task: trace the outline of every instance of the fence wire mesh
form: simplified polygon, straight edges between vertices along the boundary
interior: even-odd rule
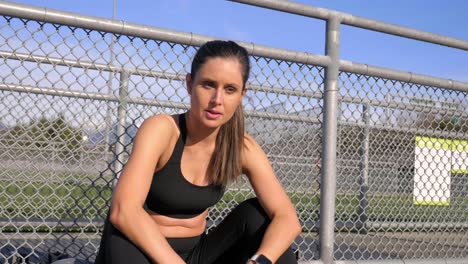
[[[0,20],[0,118],[0,261],[12,261],[21,250],[24,260],[41,260],[49,252],[60,251],[92,263],[97,251],[104,218],[109,208],[113,184],[128,157],[136,131],[144,119],[158,113],[176,114],[187,110],[189,99],[185,86],[185,75],[197,47],[17,18],[2,16]],[[341,260],[413,258],[455,258],[468,256],[466,226],[468,215],[467,205],[468,99],[466,93],[457,92],[342,72],[340,76],[339,131],[337,160],[336,235],[335,258]],[[243,103],[247,114],[247,130],[261,145],[269,157],[277,175],[294,203],[303,226],[303,234],[293,243],[301,260],[319,260],[318,228],[320,196],[320,151],[322,139],[322,96],[324,71],[322,67],[262,57],[251,56],[252,70],[248,93]],[[254,195],[245,179],[232,184],[219,204],[209,211],[209,228],[213,227],[239,202]]]
[[[337,154],[337,185],[336,210],[337,226],[335,259],[404,259],[461,258],[467,256],[468,242],[466,231],[468,198],[467,172],[468,128],[467,109],[468,97],[465,93],[342,72],[340,72],[340,119]]]

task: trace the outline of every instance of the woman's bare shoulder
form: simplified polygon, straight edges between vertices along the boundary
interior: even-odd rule
[[[175,117],[167,114],[156,114],[145,119],[141,125],[139,130],[156,130],[160,132],[158,133],[170,132],[167,134],[172,134],[178,130],[177,127],[178,127],[176,122]]]
[[[174,127],[172,126],[176,125],[175,116],[173,116],[163,113],[159,114],[156,114],[149,117],[144,120],[142,126],[145,124],[146,124],[149,126],[166,126],[169,128]]]
[[[245,133],[244,136],[243,157],[243,163],[245,164],[249,162],[250,161],[256,160],[256,158],[260,156],[264,156],[265,154],[262,148],[257,142],[254,137],[250,135],[247,133]]]
[[[160,146],[167,147],[166,144],[172,141],[175,137],[178,137],[179,133],[177,126],[173,117],[169,115],[165,114],[158,114],[149,117],[145,119],[138,129],[136,136],[134,140],[134,147],[142,148],[144,149],[149,148],[153,148],[156,146]]]
[[[260,147],[256,141],[250,134],[246,133],[244,133],[244,149],[248,151],[250,148],[250,150],[254,147]]]

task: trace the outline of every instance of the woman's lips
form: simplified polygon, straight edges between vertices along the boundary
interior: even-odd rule
[[[217,112],[218,111],[207,110],[206,113],[207,118],[209,119],[213,119],[213,120],[218,118],[221,117],[221,113]]]

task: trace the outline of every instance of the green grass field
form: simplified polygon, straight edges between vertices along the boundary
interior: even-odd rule
[[[104,218],[109,207],[112,194],[111,188],[105,185],[81,184],[68,180],[68,175],[62,183],[52,182],[0,181],[0,218],[5,221],[26,219],[33,220],[46,220],[43,226],[38,228],[25,226],[21,230],[48,230],[47,221],[72,221],[76,219],[92,220]],[[412,195],[373,195],[368,196],[369,202],[367,213],[369,221],[408,222],[468,222],[468,198],[452,198],[449,206],[414,205]],[[315,221],[319,219],[320,198],[318,193],[303,193],[295,192],[288,194],[295,205],[300,218],[304,221]],[[336,199],[336,220],[346,221],[359,219],[359,197],[355,195],[338,195]],[[252,192],[233,189],[226,192],[221,202],[216,205],[216,209],[221,210],[233,206],[249,197],[253,196]],[[7,225],[2,227],[4,231],[15,227]]]

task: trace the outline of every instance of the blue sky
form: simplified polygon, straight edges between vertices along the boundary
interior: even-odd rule
[[[271,46],[320,54],[324,53],[325,22],[319,20],[222,0],[117,0],[116,19],[181,31],[256,43]],[[459,50],[350,27],[342,26],[341,59],[364,63],[468,82],[468,52]],[[336,10],[364,17],[444,35],[468,41],[468,17],[465,12],[468,8],[468,0],[378,0],[302,0],[297,2],[314,6]],[[57,9],[84,14],[109,18],[113,15],[113,0],[97,1],[84,0],[78,1],[48,0],[15,0],[14,2]]]

